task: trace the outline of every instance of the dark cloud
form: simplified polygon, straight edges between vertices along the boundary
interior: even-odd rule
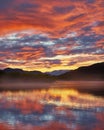
[[[0,0],[0,11],[4,11],[3,10],[8,8],[13,2],[15,0]]]
[[[26,13],[25,12],[31,13],[34,9],[34,11],[38,11],[37,10],[39,6],[38,4],[34,4],[27,2],[29,3],[23,3],[15,7],[15,10],[22,12]]]
[[[87,3],[91,4],[97,1],[95,0],[86,0]]]
[[[81,14],[77,15],[67,18],[66,21],[71,21],[76,20],[83,17],[84,16],[86,15],[84,14]]]
[[[56,6],[58,7],[54,7],[53,10],[54,11],[59,14],[65,14],[71,11],[75,8],[74,6],[62,7]]]

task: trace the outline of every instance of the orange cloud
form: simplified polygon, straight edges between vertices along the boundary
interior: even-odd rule
[[[76,31],[81,30],[81,28],[91,25],[94,21],[102,21],[103,19],[103,13],[102,0],[96,1],[92,3],[89,3],[85,1],[74,1],[76,2],[66,0],[65,2],[63,1],[58,0],[56,1],[49,1],[49,2],[45,0],[35,1],[28,2],[23,0],[19,1],[15,0],[17,1],[12,1],[10,2],[10,6],[7,6],[5,3],[4,7],[5,7],[1,13],[0,17],[1,33],[2,35],[2,32],[7,32],[17,30],[30,29],[34,29],[45,32],[46,33],[52,34],[54,37],[63,35],[65,33],[60,34],[61,31],[65,29],[67,34],[67,31]],[[97,25],[97,27],[92,29],[97,33],[99,33],[100,29],[101,29],[99,25]],[[93,11],[92,9],[93,7]],[[7,14],[8,12],[8,16]]]
[[[31,70],[35,68],[36,69],[44,71],[44,72],[50,69],[50,71],[56,69],[63,69],[76,68],[82,65],[94,63],[104,61],[101,58],[104,52],[103,39],[104,35],[103,28],[104,27],[103,20],[103,0],[86,1],[82,1],[78,0],[77,1],[67,0],[63,1],[63,0],[52,1],[54,0],[47,1],[47,0],[32,1],[24,0],[8,0],[4,1],[0,1],[0,30],[1,28],[0,35],[0,57],[1,69],[7,66],[12,67],[19,67],[25,69]],[[81,58],[80,54],[89,54],[87,58],[91,55],[93,61],[89,60],[88,62],[84,60],[80,62],[80,60],[76,62],[76,58],[72,59],[71,55],[77,55]],[[53,62],[52,60],[60,60],[60,62],[58,63]],[[61,59],[56,59],[54,58],[61,55]],[[70,57],[66,59],[64,56],[66,55]],[[97,59],[95,54],[100,55]],[[74,63],[73,67],[68,65]],[[41,60],[44,56],[45,60]],[[52,59],[47,60],[47,58],[53,58]]]

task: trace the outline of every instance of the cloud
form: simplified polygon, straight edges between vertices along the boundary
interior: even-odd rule
[[[10,6],[13,2],[13,0],[7,0],[3,1],[5,0],[0,0],[0,11],[4,11],[3,10],[8,8],[8,6]]]
[[[89,1],[89,0],[84,1],[76,0],[78,1],[67,0],[65,1],[61,0],[53,1],[41,0],[37,1],[19,0],[8,0],[4,1],[0,0],[0,30],[1,28],[0,35],[0,62],[2,62],[1,68],[4,68],[5,66],[14,67],[19,67],[23,69],[27,69],[30,70],[35,69],[43,71],[50,71],[56,69],[63,69],[76,68],[80,65],[91,64],[91,61],[85,55],[93,57],[92,63],[101,62],[104,52],[104,34],[103,30],[104,26],[103,21],[103,0],[93,0]],[[77,54],[81,58],[82,55],[90,61],[86,62],[82,57],[82,61],[77,57],[79,59],[76,61],[75,59],[71,59],[72,55],[76,57]],[[98,55],[98,58],[95,56]],[[84,61],[87,63],[82,62]],[[72,66],[73,63],[73,68]]]
[[[62,1],[58,0],[53,2],[53,1],[48,2],[44,0],[36,1],[27,1],[21,0],[10,1],[6,0],[6,2],[3,1],[2,0],[0,5],[4,5],[0,7],[3,8],[3,12],[1,12],[1,18],[0,22],[2,25],[2,26],[1,30],[6,32],[8,31],[17,30],[28,29],[32,28],[36,29],[40,31],[45,31],[43,32],[48,33],[55,37],[55,35],[59,36],[60,31],[64,30],[66,28],[69,30],[73,30],[73,29],[77,30],[81,30],[81,28],[88,26],[95,21],[102,22],[103,18],[103,6],[102,8],[103,1],[101,0],[93,2],[88,1],[84,2],[83,0],[83,2],[79,0],[74,2],[72,1]],[[98,29],[96,28],[100,28],[101,25],[97,25],[97,27],[95,27],[92,29],[96,31],[97,34]],[[8,23],[6,22],[9,21]],[[93,7],[93,11],[92,9]],[[8,30],[7,28],[8,26]]]

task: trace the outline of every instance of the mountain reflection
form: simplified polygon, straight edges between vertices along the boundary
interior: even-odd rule
[[[38,90],[39,89],[32,91],[25,91],[13,92],[7,91],[9,92],[1,92],[0,95],[0,130],[35,130],[33,129],[40,130],[69,130],[103,130],[104,126],[104,103],[103,98],[99,97],[97,97],[87,94],[82,94],[75,90],[71,89],[44,89]]]

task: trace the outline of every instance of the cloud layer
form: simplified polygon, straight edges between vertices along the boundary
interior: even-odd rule
[[[74,69],[80,66],[94,64],[92,63],[100,62],[104,61],[104,23],[103,19],[104,17],[103,12],[104,8],[104,4],[103,0],[87,0],[83,1],[79,0],[75,1],[69,0],[63,1],[65,0],[59,0],[55,1],[51,0],[47,1],[48,0],[38,0],[34,1],[22,0],[4,0],[6,1],[0,0],[0,30],[1,28],[0,35],[0,68],[10,67],[26,69],[27,70],[39,70],[44,72],[47,71],[51,71],[57,69]]]

